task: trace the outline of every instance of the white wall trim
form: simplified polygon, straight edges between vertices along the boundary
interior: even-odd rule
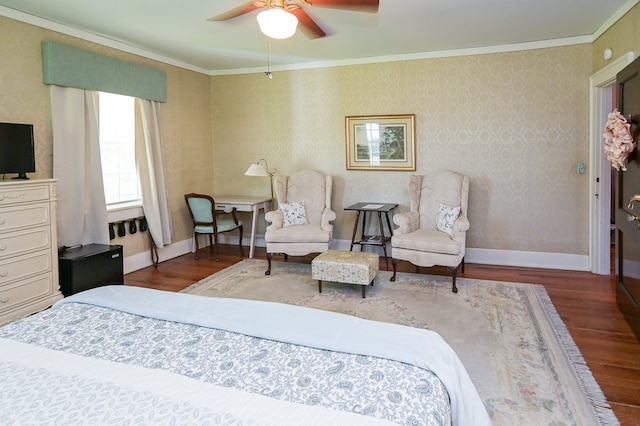
[[[396,55],[381,56],[366,58],[359,58],[343,60],[311,62],[279,66],[273,66],[271,71],[285,71],[324,68],[343,66],[438,58],[509,52],[592,43],[618,20],[639,2],[640,0],[630,0],[591,35],[587,35],[546,40],[472,48],[457,49]],[[88,41],[185,69],[212,76],[260,73],[264,73],[264,66],[251,68],[211,70],[179,60],[130,44],[125,40],[117,40],[95,34],[9,8],[4,6],[0,6],[0,15],[19,21]]]
[[[465,262],[469,263],[486,264],[502,266],[512,266],[533,268],[552,269],[582,271],[588,271],[589,264],[587,255],[583,255],[560,253],[553,253],[522,251],[496,250],[491,249],[467,248],[466,251]]]
[[[601,26],[596,32],[592,34],[592,38],[594,42],[595,40],[599,37],[605,32],[636,5],[640,0],[630,0],[622,7]]]
[[[589,170],[589,270],[595,274],[608,275],[610,271],[610,228],[611,178],[611,166],[604,155],[602,135],[608,114],[615,108],[611,101],[611,91],[616,89],[609,86],[615,81],[617,73],[633,61],[635,52],[629,51],[590,76],[590,124],[589,161],[591,166]]]
[[[487,264],[501,266],[511,266],[550,269],[585,271],[589,270],[588,256],[562,253],[549,253],[522,251],[467,248],[465,260],[468,263]],[[158,250],[160,262],[192,252],[192,238],[175,243]],[[145,252],[124,258],[124,274],[129,273],[152,265],[150,252]],[[351,240],[333,240],[331,248],[338,250],[349,250]],[[220,236],[220,243],[237,245],[237,238],[224,236]],[[256,247],[265,247],[263,236],[256,236]],[[365,250],[374,251],[382,256],[382,247],[371,246]],[[243,239],[243,243],[248,247],[249,239]],[[387,249],[389,257],[392,249],[388,245]],[[244,254],[248,254],[246,248]]]
[[[466,247],[465,262],[470,263],[485,264],[501,266],[512,266],[536,268],[584,271],[588,271],[588,256],[562,253],[554,253],[523,251],[488,249],[472,248]],[[349,250],[350,246],[350,240],[333,240],[331,248],[341,250]],[[365,250],[375,252],[381,256],[383,255],[382,247],[377,246],[370,246]],[[386,254],[391,255],[391,245],[388,245]]]
[[[162,262],[182,255],[191,252],[192,240],[188,239],[164,246],[163,248],[158,249],[158,257],[160,262]],[[125,257],[123,269],[125,274],[153,265],[150,251],[146,251],[134,255]]]
[[[286,71],[329,68],[344,66],[361,65],[426,59],[443,58],[501,53],[522,51],[555,47],[561,47],[582,44],[593,43],[592,35],[580,36],[538,41],[489,46],[474,48],[465,48],[440,51],[422,52],[394,55],[327,61],[311,62],[283,65],[271,65],[271,71]],[[265,72],[263,67],[250,68],[215,70],[210,71],[212,76],[261,73]]]
[[[9,8],[4,6],[0,6],[0,16],[4,16],[15,20],[74,37],[83,40],[88,41],[153,60],[170,65],[193,71],[207,75],[211,75],[209,70],[163,55],[132,45],[126,42],[112,39],[52,21]]]

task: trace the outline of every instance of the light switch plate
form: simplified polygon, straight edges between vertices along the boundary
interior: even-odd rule
[[[579,174],[585,174],[586,172],[586,164],[582,162],[579,162],[577,168],[578,175]]]

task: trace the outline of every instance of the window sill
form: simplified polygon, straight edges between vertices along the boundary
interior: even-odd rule
[[[122,205],[114,208],[108,209],[107,214],[108,222],[111,223],[120,222],[131,219],[141,217],[144,215],[142,206],[138,204],[132,204],[130,205]]]

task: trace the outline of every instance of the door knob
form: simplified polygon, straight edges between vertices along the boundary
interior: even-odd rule
[[[637,222],[638,230],[640,230],[640,216],[637,215],[627,214],[627,222]]]
[[[636,193],[630,199],[627,207],[629,210],[633,210],[634,209],[634,205],[636,202],[640,202],[640,194]]]

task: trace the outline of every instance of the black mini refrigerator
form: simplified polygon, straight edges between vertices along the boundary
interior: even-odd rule
[[[123,253],[121,245],[90,244],[78,248],[74,248],[59,252],[59,273],[60,289],[65,297],[82,291],[101,286],[113,284],[123,284]]]

